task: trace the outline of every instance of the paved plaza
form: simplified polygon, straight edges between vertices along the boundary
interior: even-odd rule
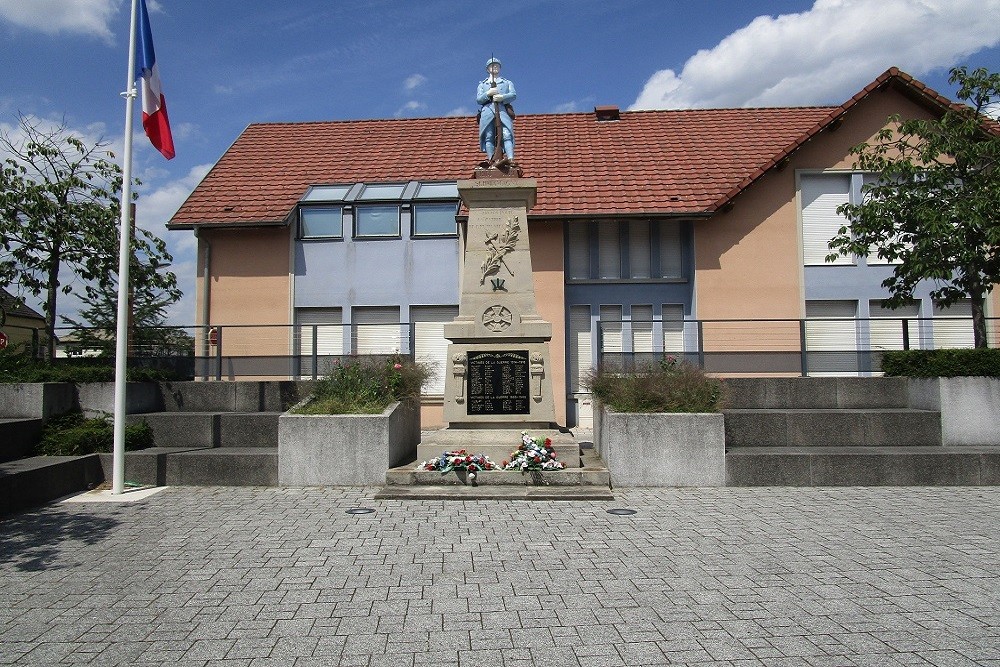
[[[441,665],[517,667],[579,665],[593,667],[630,665],[1000,666],[1000,488],[912,488],[616,490],[616,501],[374,501],[375,489],[186,488],[172,488],[135,503],[56,504],[0,520],[0,665],[307,665],[382,666]],[[611,508],[635,508],[635,515],[609,515]],[[376,509],[367,515],[345,513],[360,506]]]

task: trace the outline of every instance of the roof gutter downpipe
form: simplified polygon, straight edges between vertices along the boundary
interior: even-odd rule
[[[202,353],[206,360],[210,354],[210,342],[209,327],[211,287],[211,276],[210,272],[211,262],[211,245],[207,237],[200,234],[200,230],[196,228],[194,232],[199,241],[204,244],[202,274],[202,294],[200,319],[202,342]]]

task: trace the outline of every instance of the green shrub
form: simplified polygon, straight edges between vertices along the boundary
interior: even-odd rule
[[[36,360],[23,350],[4,350],[0,352],[0,383],[59,382],[81,383],[114,381],[115,370],[112,359],[98,360],[65,360],[59,363],[52,363]],[[177,379],[174,373],[158,369],[141,367],[127,368],[126,374],[129,381],[153,381]]]
[[[881,365],[886,376],[935,377],[948,377],[981,376],[996,377],[1000,376],[1000,349],[992,348],[977,348],[973,349],[956,349],[889,351],[883,354]]]
[[[725,401],[724,388],[721,382],[708,376],[699,368],[687,363],[678,363],[674,357],[667,356],[660,363],[646,365],[628,373],[612,372],[600,369],[591,372],[585,382],[597,400],[604,405],[618,412],[710,413],[720,411]]]
[[[377,414],[383,412],[388,405],[395,401],[419,396],[422,387],[429,375],[428,369],[423,365],[398,356],[386,357],[354,357],[335,363],[335,368],[327,377],[318,382],[310,402],[295,412],[302,414]]]
[[[41,441],[36,448],[37,454],[54,456],[65,455],[77,456],[98,452],[111,452],[113,448],[113,425],[107,417],[87,419],[79,412],[72,412],[51,419],[46,423]],[[129,451],[147,448],[153,446],[153,435],[151,427],[144,421],[137,424],[127,425],[125,429],[125,450]]]

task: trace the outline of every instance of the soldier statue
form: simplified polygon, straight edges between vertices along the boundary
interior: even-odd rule
[[[480,106],[478,117],[480,142],[481,149],[486,153],[487,158],[479,167],[505,167],[512,165],[514,157],[514,133],[513,129],[514,111],[510,103],[517,98],[513,82],[500,76],[501,62],[495,58],[490,58],[486,66],[489,76],[478,84],[477,101]]]

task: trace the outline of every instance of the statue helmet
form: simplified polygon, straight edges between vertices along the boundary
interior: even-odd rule
[[[501,61],[494,57],[492,57],[487,61],[486,66],[487,71],[491,65],[494,64],[499,65],[497,66],[502,66]]]

